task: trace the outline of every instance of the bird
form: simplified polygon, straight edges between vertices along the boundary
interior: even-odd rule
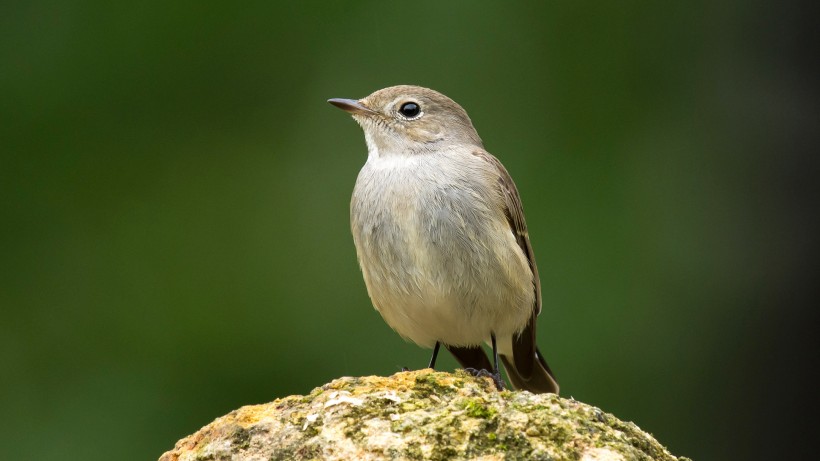
[[[356,179],[350,206],[351,229],[358,259],[370,300],[388,325],[404,338],[433,351],[428,367],[434,369],[440,346],[444,345],[462,366],[473,374],[492,377],[500,390],[505,386],[499,371],[499,357],[513,388],[538,393],[559,393],[559,385],[536,343],[536,320],[542,309],[541,285],[518,190],[502,163],[486,150],[466,111],[452,99],[434,90],[410,84],[383,88],[361,99],[330,98],[327,102],[349,113],[363,129],[368,156]],[[492,364],[481,344],[492,347]]]

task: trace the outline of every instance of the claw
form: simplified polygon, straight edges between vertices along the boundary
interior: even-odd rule
[[[490,377],[496,385],[497,390],[501,391],[505,389],[503,380],[499,371],[497,371],[494,373],[489,371],[485,369],[465,368],[464,370],[473,376],[478,377]]]

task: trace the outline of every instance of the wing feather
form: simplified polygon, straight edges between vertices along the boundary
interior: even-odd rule
[[[504,212],[516,241],[527,259],[533,276],[534,302],[531,319],[519,335],[513,338],[513,352],[515,365],[518,372],[523,378],[528,379],[532,374],[536,349],[536,318],[540,313],[542,305],[540,281],[534,255],[530,241],[524,216],[522,203],[516,186],[508,172],[497,158],[483,150],[476,150],[472,154],[491,164],[497,172],[498,178],[498,186],[504,200]]]

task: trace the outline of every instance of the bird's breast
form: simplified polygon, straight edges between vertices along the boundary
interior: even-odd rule
[[[363,265],[375,265],[379,270],[401,277],[410,284],[419,284],[415,279],[422,278],[429,281],[444,283],[444,279],[463,279],[471,271],[478,270],[487,264],[492,252],[490,246],[499,237],[499,232],[507,232],[506,223],[500,221],[501,213],[493,209],[493,194],[497,193],[479,177],[470,177],[457,170],[442,168],[435,160],[419,157],[366,165],[358,178],[351,206],[351,219],[354,235]]]
[[[532,275],[525,257],[517,245],[497,201],[492,181],[481,176],[482,172],[471,170],[469,166],[454,169],[424,158],[406,158],[389,162],[367,163],[358,176],[351,204],[351,225],[358,256],[370,297],[387,322],[402,335],[422,344],[448,334],[454,336],[449,343],[478,343],[485,338],[467,338],[489,329],[464,323],[465,319],[499,325],[496,317],[507,303],[512,311],[526,311],[532,307]],[[454,325],[465,325],[461,335]],[[442,327],[450,330],[437,332]]]

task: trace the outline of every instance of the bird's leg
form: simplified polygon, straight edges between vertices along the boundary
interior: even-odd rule
[[[491,333],[491,340],[493,352],[493,360],[494,374],[500,375],[498,363],[499,359],[497,347],[496,342],[496,338],[494,333]]]
[[[493,352],[493,371],[491,377],[497,386],[498,390],[504,390],[504,385],[503,380],[501,376],[498,363],[499,361],[498,351],[496,343],[496,338],[494,333],[491,333],[491,340]]]
[[[440,347],[440,342],[436,342],[433,351],[429,364],[427,368],[429,368],[434,369]],[[410,369],[406,367],[402,367],[400,371],[405,372],[410,371]]]
[[[434,369],[436,361],[440,346],[440,342],[437,341],[434,347],[433,351],[432,356],[429,363],[428,368],[433,369]]]

